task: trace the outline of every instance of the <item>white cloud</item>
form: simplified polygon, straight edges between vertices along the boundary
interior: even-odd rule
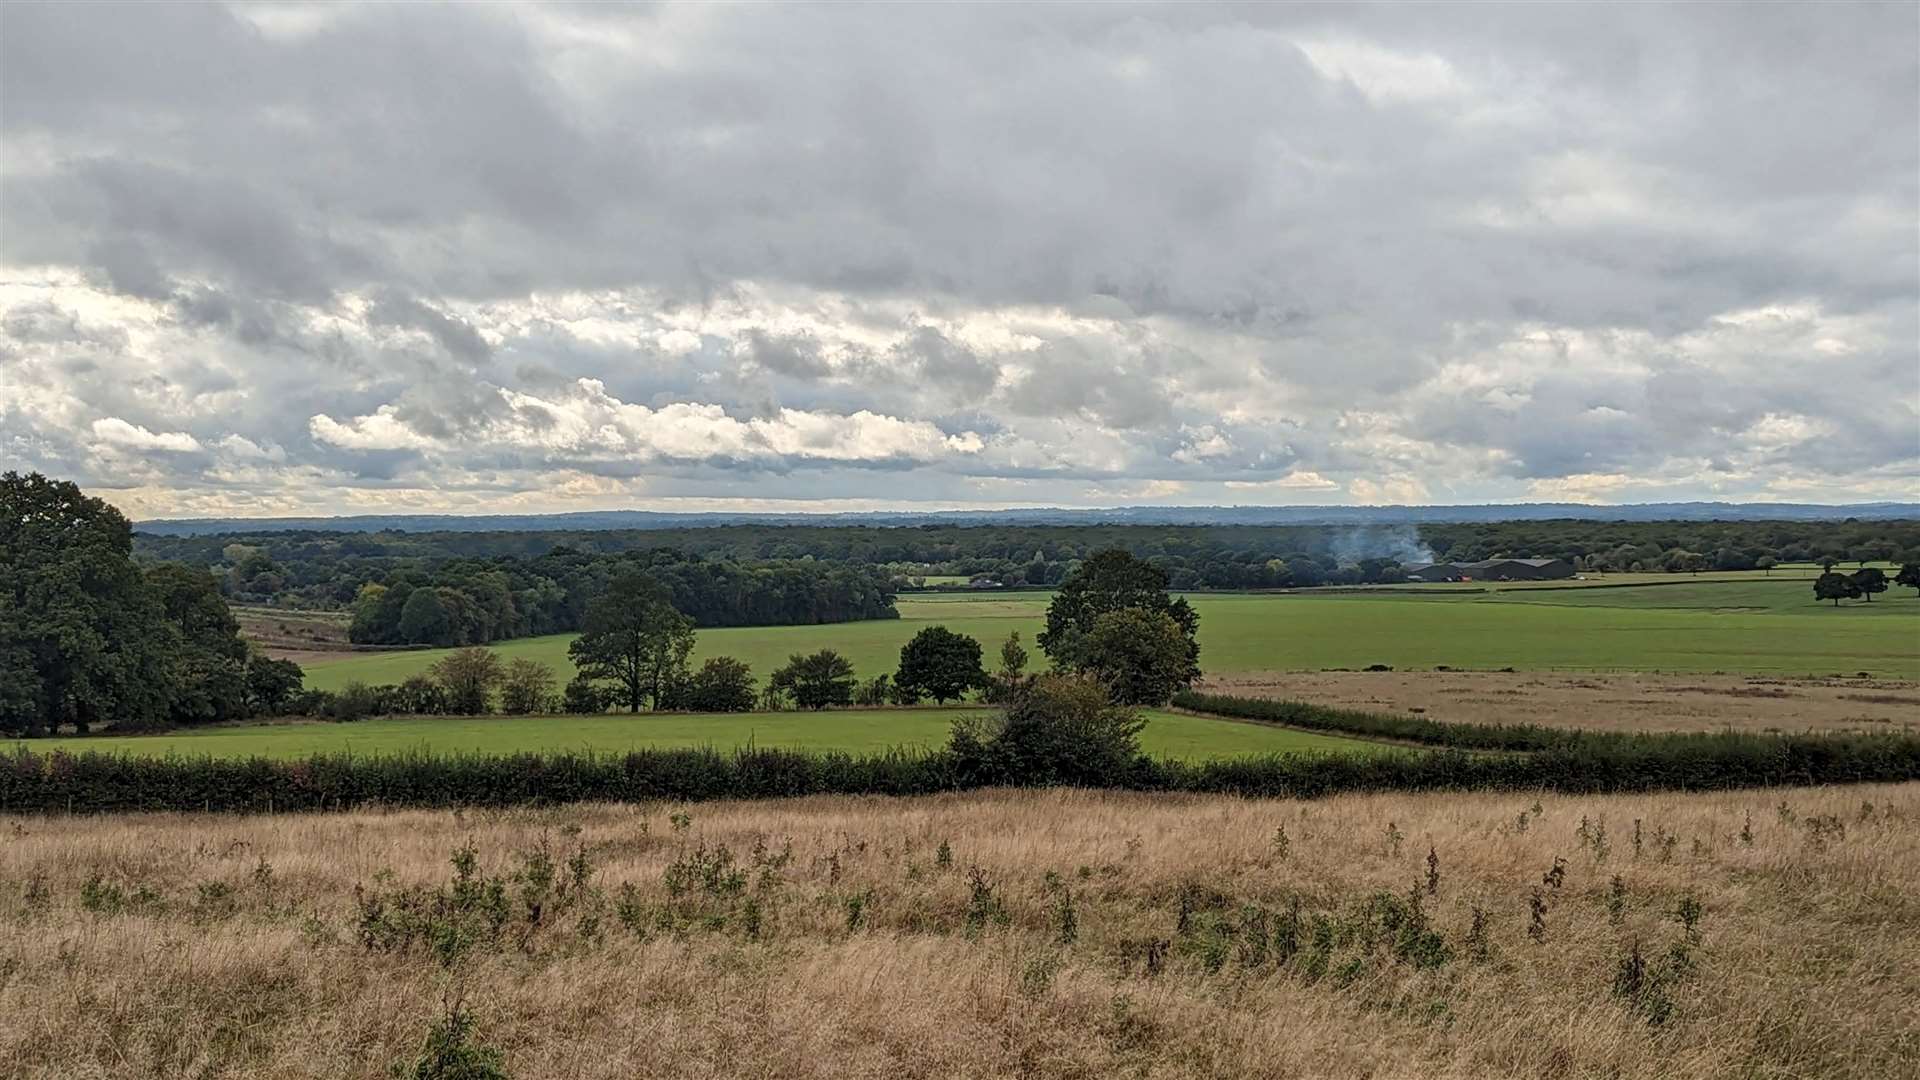
[[[194,452],[202,449],[200,442],[190,434],[183,432],[154,432],[116,417],[108,417],[94,421],[90,427],[97,442],[113,447],[136,450],[151,450],[175,452]]]

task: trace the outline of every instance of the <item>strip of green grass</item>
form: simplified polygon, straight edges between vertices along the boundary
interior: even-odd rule
[[[1332,595],[1210,594],[1192,597],[1201,617],[1202,667],[1211,674],[1360,667],[1378,663],[1407,668],[1713,671],[1794,674],[1868,671],[1884,677],[1920,677],[1920,601],[1890,592],[1870,605],[1825,606],[1799,602],[1803,583],[1764,581],[1596,590],[1510,591],[1450,596],[1381,593]],[[791,654],[832,647],[848,657],[863,677],[894,670],[901,645],[924,626],[939,624],[981,640],[990,658],[1009,632],[1019,630],[1031,651],[1043,621],[1046,593],[991,598],[903,599],[900,619],[824,625],[717,629],[700,632],[694,659],[726,654],[744,660],[762,680]],[[349,682],[392,683],[426,669],[443,650],[359,654],[307,665],[309,686],[335,690]],[[567,634],[502,642],[495,646],[505,657],[530,656],[568,677]]]
[[[638,748],[713,747],[725,749],[748,745],[860,754],[905,747],[931,748],[944,744],[953,719],[987,710],[922,708],[894,710],[839,710],[814,713],[690,714],[451,718],[388,718],[349,723],[310,722],[223,727],[150,736],[60,738],[0,743],[0,751],[23,747],[42,754],[54,750],[169,756],[302,758],[321,753],[390,754],[416,751],[496,754],[573,751],[623,752]],[[1230,720],[1154,711],[1141,737],[1149,755],[1195,761],[1255,754],[1340,751],[1367,753],[1392,750],[1384,744]]]

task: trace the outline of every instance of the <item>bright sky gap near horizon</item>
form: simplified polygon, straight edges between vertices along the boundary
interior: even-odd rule
[[[9,5],[0,8],[0,466],[71,478],[136,517],[611,509],[830,510],[1035,505],[1912,500],[1920,490],[1920,22],[1912,5],[925,6]]]

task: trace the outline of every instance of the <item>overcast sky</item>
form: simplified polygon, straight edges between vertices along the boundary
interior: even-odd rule
[[[0,5],[0,465],[71,477],[139,517],[437,510],[864,508],[891,506],[1912,499],[1920,496],[1920,18],[1911,4],[1343,6],[218,6]]]

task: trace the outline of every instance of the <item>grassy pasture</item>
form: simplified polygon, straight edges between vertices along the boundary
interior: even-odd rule
[[[862,754],[897,748],[931,748],[945,743],[952,720],[984,709],[911,709],[731,714],[660,714],[539,717],[412,717],[375,719],[352,723],[304,722],[193,729],[151,736],[104,736],[0,742],[0,752],[20,746],[40,754],[58,749],[158,756],[184,756],[301,758],[323,753],[390,754],[414,751],[496,754],[593,750],[617,753],[643,747],[712,747],[727,749],[747,745]],[[1142,735],[1143,748],[1153,755],[1194,761],[1259,753],[1387,752],[1385,744],[1221,719],[1154,710]]]
[[[1850,603],[1838,609],[1814,602],[1807,582],[1748,574],[1734,580],[1671,582],[1629,588],[1517,587],[1452,595],[1391,589],[1335,594],[1196,594],[1191,598],[1201,615],[1202,665],[1209,674],[1361,667],[1380,662],[1404,669],[1433,667],[1815,674],[1870,672],[1877,676],[1920,677],[1920,603],[1906,590],[1891,590],[1872,603]],[[921,628],[938,623],[981,640],[990,665],[1000,641],[1017,629],[1034,655],[1048,593],[907,597],[898,602],[903,618],[827,625],[716,629],[700,632],[695,657],[738,656],[762,679],[791,654],[831,647],[848,656],[863,677],[894,669],[900,647]],[[442,652],[424,649],[308,661],[308,685],[335,690],[350,681],[394,682],[427,668]],[[568,673],[567,634],[498,643],[502,655],[531,657]]]

